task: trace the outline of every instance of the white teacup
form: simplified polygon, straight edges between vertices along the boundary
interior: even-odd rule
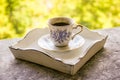
[[[66,46],[68,45],[70,40],[72,39],[83,30],[83,26],[79,24],[76,25],[73,20],[73,19],[65,17],[54,17],[56,18],[52,18],[48,20],[48,24],[50,31],[50,37],[55,46],[59,47]],[[73,32],[72,34],[73,30],[74,29],[78,29],[76,28],[80,27],[80,31],[73,35],[72,36]]]

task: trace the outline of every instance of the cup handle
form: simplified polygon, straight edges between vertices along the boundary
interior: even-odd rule
[[[83,31],[83,26],[79,24],[77,24],[75,28],[74,26],[73,29],[78,29],[76,28],[80,27],[80,31],[73,35],[72,38],[73,40],[75,36]]]

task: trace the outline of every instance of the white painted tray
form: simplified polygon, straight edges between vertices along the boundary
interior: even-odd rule
[[[38,41],[40,37],[49,33],[49,32],[48,28],[42,29],[37,28],[32,30],[21,40],[9,47],[15,57],[21,59],[33,62],[38,64],[43,65],[50,68],[66,73],[73,75],[82,67],[85,63],[86,62],[97,52],[103,47],[107,38],[108,37],[104,35],[100,35],[99,33],[88,30],[85,26],[83,30],[80,34],[81,37],[83,37],[85,41],[83,45],[80,47],[76,49],[72,50],[65,51],[63,52],[59,52],[50,50],[46,50],[42,48],[38,45]]]

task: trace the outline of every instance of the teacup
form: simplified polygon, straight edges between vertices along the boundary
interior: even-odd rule
[[[48,24],[50,31],[50,37],[54,45],[58,47],[68,46],[68,45],[70,41],[71,40],[78,34],[83,30],[83,26],[79,24],[75,24],[74,20],[70,18],[66,17],[53,17],[55,18],[51,18],[48,20]],[[73,29],[78,29],[76,28],[80,27],[80,31],[76,33],[73,35]]]

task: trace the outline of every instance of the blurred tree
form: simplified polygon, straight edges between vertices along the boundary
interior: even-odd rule
[[[59,16],[65,16],[73,18],[77,23],[84,25],[91,29],[109,28],[117,26],[120,26],[120,0],[81,0],[21,0],[0,0],[0,39],[11,38],[16,37],[20,37],[24,35],[28,31],[32,28],[40,27],[39,28],[47,26],[46,23],[48,18]]]

